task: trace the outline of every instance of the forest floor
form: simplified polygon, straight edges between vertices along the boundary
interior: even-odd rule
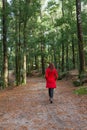
[[[87,95],[78,95],[74,94],[74,90],[77,88],[73,86],[72,82],[68,79],[58,80],[57,83],[57,87],[54,92],[54,100],[52,104],[50,104],[48,95],[48,91],[45,87],[45,79],[41,77],[31,77],[29,78],[28,78],[26,86],[21,86],[12,88],[5,90],[1,90],[0,93],[0,130],[87,130]]]

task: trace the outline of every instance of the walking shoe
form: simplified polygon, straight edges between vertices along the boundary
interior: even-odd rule
[[[53,103],[53,101],[54,100],[50,99],[50,103]]]
[[[51,103],[53,103],[52,99],[50,102]]]

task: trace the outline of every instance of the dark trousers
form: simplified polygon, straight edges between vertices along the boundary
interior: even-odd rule
[[[50,88],[48,89],[49,93],[49,97],[52,98],[53,98],[54,90],[54,88]]]

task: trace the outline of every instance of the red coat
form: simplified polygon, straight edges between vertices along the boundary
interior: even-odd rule
[[[47,68],[45,73],[46,83],[46,88],[56,88],[56,79],[58,78],[58,74],[56,69],[55,68],[52,70],[49,68]]]

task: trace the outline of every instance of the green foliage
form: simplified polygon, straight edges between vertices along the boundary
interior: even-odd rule
[[[66,72],[61,72],[57,73],[59,74],[58,80],[61,80],[67,76],[68,72],[69,71],[64,71]]]
[[[77,87],[81,86],[82,84],[80,80],[81,79],[77,79],[79,80],[73,81],[74,86]]]
[[[87,94],[87,86],[84,86],[83,88],[83,86],[79,88],[74,91],[74,93],[78,95],[82,95]]]
[[[41,55],[45,60],[44,64],[51,60],[60,67],[59,79],[60,79],[64,78],[67,74],[67,66],[69,66],[70,71],[73,67],[73,60],[72,62],[73,57],[73,53],[72,49],[74,45],[74,47],[75,67],[79,68],[78,50],[77,41],[78,41],[77,36],[76,12],[76,5],[75,0],[66,0],[60,1],[52,0],[48,1],[47,7],[45,8],[44,12],[41,12],[41,0],[10,0],[11,2],[7,4],[7,27],[8,25],[7,32],[7,37],[9,65],[9,69],[14,69],[15,71],[15,57],[16,55],[15,50],[17,45],[19,45],[19,38],[20,40],[20,52],[17,52],[21,54],[21,69],[23,69],[23,55],[25,51],[27,55],[27,66],[32,67],[37,61],[37,66],[41,66]],[[87,31],[86,27],[87,15],[87,10],[84,5],[87,5],[87,0],[82,0],[84,7],[83,5],[82,16],[83,35],[84,43],[84,47],[86,63],[87,65]],[[0,62],[0,70],[2,70],[3,55],[2,48],[2,37],[1,39],[2,31],[2,9],[0,5]],[[62,58],[64,54],[64,72],[61,72],[62,64]],[[81,85],[81,83],[77,81],[73,83],[77,86]],[[64,53],[63,55],[62,46],[64,43]],[[24,37],[24,33],[25,35],[25,40]],[[63,1],[63,6],[62,4]],[[62,11],[63,8],[63,13]]]
[[[0,77],[0,90],[3,89],[4,89],[4,84],[2,79]]]

